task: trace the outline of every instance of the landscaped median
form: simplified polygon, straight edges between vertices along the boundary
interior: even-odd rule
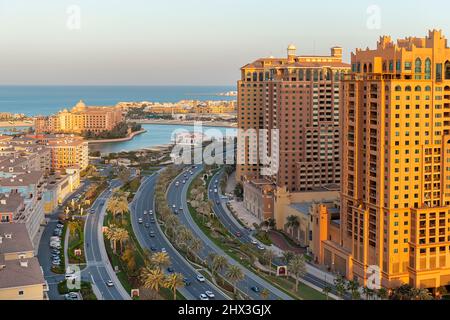
[[[67,281],[71,281],[69,280],[65,280],[59,283],[58,284],[58,292],[62,295],[67,294],[71,292],[79,292],[81,295],[83,300],[97,300],[97,299],[92,289],[92,284],[89,282],[82,281],[79,289],[69,289],[67,286]]]
[[[126,291],[131,293],[131,289],[139,289],[141,300],[160,300],[185,299],[182,295],[178,293],[177,289],[182,285],[182,279],[180,276],[174,277],[174,275],[166,277],[162,272],[161,266],[171,262],[168,257],[155,256],[141,247],[135,235],[132,227],[128,201],[130,192],[134,194],[138,189],[140,185],[140,178],[138,185],[134,182],[126,184],[118,191],[113,195],[107,205],[107,215],[105,216],[104,225],[106,228],[104,235],[105,247],[111,264],[115,270],[118,278]]]
[[[268,259],[267,255],[271,255],[271,251],[262,252],[250,244],[243,244],[225,228],[218,218],[212,212],[212,206],[207,197],[207,189],[211,178],[218,170],[210,170],[208,177],[205,182],[203,179],[204,174],[199,174],[189,187],[187,196],[189,211],[193,219],[205,235],[232,258],[243,266],[251,271],[256,273],[282,291],[296,299],[316,300],[321,299],[326,299],[326,296],[320,292],[301,283],[296,284],[294,279],[290,277],[278,277],[274,276],[275,272],[272,261],[273,257]],[[265,264],[267,268],[270,268],[272,275],[266,274],[261,270],[255,267],[257,261],[260,265]]]

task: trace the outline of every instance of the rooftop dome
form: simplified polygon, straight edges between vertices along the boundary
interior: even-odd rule
[[[74,107],[74,111],[80,111],[85,109],[86,108],[86,104],[82,101],[84,100],[80,100]]]

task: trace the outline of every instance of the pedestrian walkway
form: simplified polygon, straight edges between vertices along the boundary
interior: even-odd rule
[[[299,281],[307,286],[312,288],[319,292],[323,293],[323,289],[302,278],[299,278]],[[257,259],[254,264],[254,266],[260,270],[265,272],[268,273],[271,271],[273,273],[274,271],[268,268],[260,263],[259,262]],[[332,293],[330,293],[327,295],[335,300],[342,300],[341,298],[337,296]],[[294,279],[295,280],[296,278],[297,277],[291,274],[290,277]],[[308,272],[309,274],[309,271],[307,267]]]
[[[237,200],[233,200],[229,202],[234,211],[234,212],[237,217],[242,223],[248,227],[253,230],[255,229],[254,224],[256,224],[260,225],[262,221],[257,218],[257,217],[253,215],[244,207],[243,202],[235,201]]]

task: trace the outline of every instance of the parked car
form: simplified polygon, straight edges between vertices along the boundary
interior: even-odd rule
[[[253,245],[258,245],[258,242],[256,240],[252,239],[251,242]]]
[[[260,250],[265,250],[265,247],[261,245],[259,245],[256,247]]]

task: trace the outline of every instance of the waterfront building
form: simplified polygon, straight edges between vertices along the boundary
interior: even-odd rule
[[[48,133],[62,133],[83,134],[89,132],[95,134],[113,130],[118,124],[124,121],[124,117],[122,109],[120,107],[108,106],[87,106],[81,99],[70,111],[65,109],[54,115],[45,117],[37,117],[35,121],[35,131],[37,134]]]
[[[344,74],[350,71],[350,65],[342,62],[342,47],[332,47],[330,56],[297,56],[295,46],[289,45],[286,58],[261,58],[241,68],[241,79],[238,83],[238,128],[241,129],[238,134],[238,152],[237,181],[244,181],[245,177],[259,178],[261,168],[258,155],[264,153],[271,154],[271,140],[270,129],[279,129],[279,140],[277,148],[279,149],[278,170],[274,175],[264,177],[278,187],[286,188],[290,192],[313,190],[331,185],[339,184],[341,176],[339,154],[339,102],[340,82]],[[242,130],[257,129],[257,139],[252,141]],[[267,138],[259,135],[259,129],[270,130]],[[252,163],[251,157],[258,160]]]
[[[43,272],[38,260],[34,255],[34,249],[28,233],[23,224],[11,224],[0,224],[0,300],[41,300],[48,299],[47,295],[48,285],[44,279]]]
[[[40,142],[50,149],[51,155],[51,166],[53,170],[63,170],[69,168],[79,168],[81,171],[87,168],[89,164],[89,150],[87,141],[80,137],[72,135],[45,135],[43,136],[35,136]]]
[[[381,37],[375,49],[358,49],[351,56],[352,72],[344,78],[341,103],[342,153],[343,172],[341,186],[340,232],[338,237],[321,232],[321,244],[315,254],[317,260],[351,279],[355,279],[365,285],[375,269],[379,267],[379,275],[382,285],[389,288],[405,283],[416,287],[433,288],[450,284],[450,90],[450,49],[445,38],[440,31],[433,30],[424,38],[410,37],[393,42],[389,36]],[[327,230],[327,223],[322,223],[323,230]]]

